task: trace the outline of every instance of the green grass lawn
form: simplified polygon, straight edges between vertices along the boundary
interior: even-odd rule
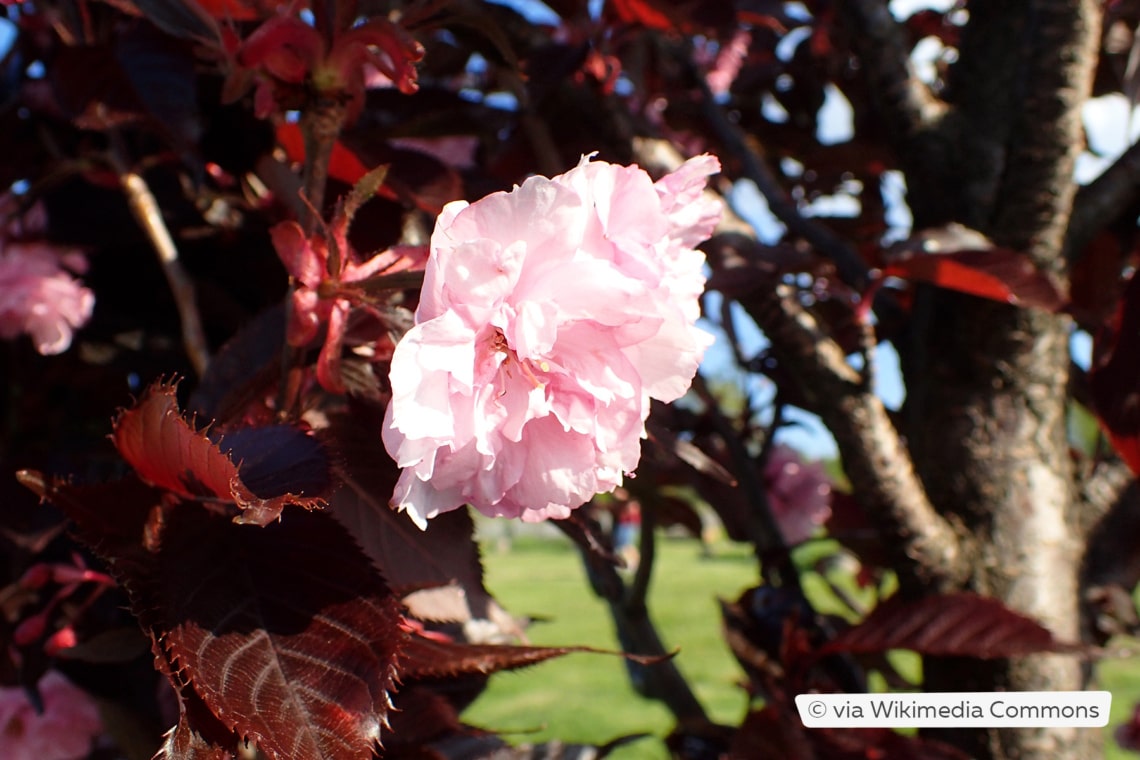
[[[570,742],[601,744],[625,734],[648,733],[655,735],[617,750],[611,757],[623,760],[668,758],[662,739],[672,728],[672,717],[665,707],[637,695],[630,687],[622,658],[591,654],[574,654],[522,671],[495,675],[485,693],[463,714],[467,722],[502,733],[513,743],[536,743],[555,738]],[[702,557],[696,541],[661,539],[650,594],[650,611],[667,646],[681,648],[676,661],[713,721],[736,726],[746,710],[746,696],[738,685],[743,676],[723,640],[716,597],[734,598],[757,580],[755,561],[742,547],[719,543],[712,558]],[[606,605],[594,597],[585,580],[577,551],[562,538],[516,537],[510,551],[498,551],[490,544],[484,551],[487,586],[512,613],[545,619],[530,626],[531,642],[543,645],[583,645],[616,650],[617,646]],[[1140,696],[1140,657],[1102,662],[1097,672],[1103,687],[1113,693],[1112,715],[1105,748],[1107,760],[1126,760],[1140,756],[1119,749],[1111,739],[1112,728],[1129,717]],[[829,607],[821,579],[808,574],[804,587],[822,609]]]
[[[555,738],[573,742],[602,743],[627,734],[650,733],[663,738],[672,728],[671,713],[660,704],[640,697],[631,689],[622,658],[592,654],[574,654],[527,670],[494,676],[487,690],[463,716],[467,722],[509,734],[510,740],[530,743]],[[736,683],[742,676],[721,635],[716,596],[733,597],[756,581],[755,561],[741,549],[723,546],[714,558],[701,558],[697,542],[661,540],[650,595],[650,608],[667,647],[680,647],[677,663],[714,721],[737,724],[746,710],[746,696]],[[485,551],[486,585],[512,613],[549,619],[532,625],[528,633],[535,645],[586,645],[614,650],[618,647],[606,605],[595,597],[585,581],[577,550],[564,540],[527,538],[515,540],[510,552]],[[618,750],[612,758],[668,758],[661,740],[646,739]]]

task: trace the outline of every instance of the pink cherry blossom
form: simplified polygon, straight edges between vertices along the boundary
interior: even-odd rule
[[[651,398],[672,402],[686,392],[711,337],[695,327],[705,257],[693,247],[711,234],[721,215],[721,203],[702,194],[708,177],[719,170],[718,160],[706,154],[693,159],[655,184],[644,170],[584,159],[575,169],[551,179],[533,176],[511,192],[495,193],[475,203],[457,202],[445,206],[435,226],[415,325],[397,345],[391,363],[392,394],[383,431],[386,448],[403,470],[391,502],[423,528],[429,518],[468,503],[489,516],[519,517],[527,521],[563,518],[597,493],[613,490],[637,466]]]
[[[824,523],[831,514],[831,480],[821,462],[806,462],[797,451],[783,444],[777,444],[770,451],[765,465],[764,474],[769,505],[787,545],[799,544],[811,537],[816,528]]]
[[[74,330],[85,324],[91,316],[94,305],[94,294],[71,275],[86,271],[86,262],[82,255],[70,249],[60,249],[45,243],[20,242],[0,241],[0,338],[12,339],[24,333],[30,335],[37,350],[42,354],[59,354],[70,346]]]
[[[38,690],[43,703],[43,712],[37,712],[24,690],[18,687],[0,688],[0,745],[3,749],[4,760],[75,760],[87,756],[94,738],[104,731],[97,707],[91,698],[56,671],[49,671],[39,681]]]

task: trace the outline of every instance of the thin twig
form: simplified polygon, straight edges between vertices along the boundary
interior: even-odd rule
[[[196,302],[194,284],[182,265],[177,248],[166,225],[157,201],[144,178],[127,166],[125,149],[112,133],[112,149],[109,154],[109,160],[123,187],[132,214],[146,234],[158,256],[159,262],[172,294],[179,314],[184,349],[197,375],[201,377],[205,372],[210,360],[208,347]]]
[[[303,112],[300,124],[305,150],[302,181],[303,185],[300,224],[307,235],[312,235],[323,222],[320,216],[323,211],[332,153],[345,122],[346,109],[343,104],[330,100],[323,100],[313,104]],[[291,419],[297,412],[301,384],[297,369],[303,360],[304,352],[302,348],[291,345],[287,341],[283,344],[280,365],[281,380],[277,396],[277,412],[280,419]],[[342,265],[341,256],[345,254],[334,245],[329,245],[327,268],[329,276],[338,276]],[[293,317],[293,297],[297,287],[295,279],[291,277],[285,299],[287,324]]]
[[[657,515],[655,510],[650,504],[648,509],[642,509],[637,566],[631,583],[625,595],[625,607],[632,612],[642,612],[648,609],[646,602],[656,555],[656,539]]]

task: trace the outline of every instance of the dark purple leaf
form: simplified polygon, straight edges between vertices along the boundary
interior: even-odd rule
[[[149,20],[168,34],[183,39],[212,42],[220,39],[219,27],[213,18],[228,18],[238,20],[245,20],[256,18],[256,14],[238,12],[246,7],[241,3],[216,0],[134,0],[135,5]],[[208,10],[216,10],[212,18]]]
[[[166,633],[162,641],[172,659],[217,717],[241,736],[250,736],[269,757],[282,760],[369,758],[387,713],[401,635],[399,604],[367,559],[335,520],[325,514],[298,512],[261,530],[249,530],[191,505],[182,505],[167,516],[159,562],[158,600]]]
[[[409,590],[406,600],[414,617],[426,620],[464,623],[473,620],[492,620],[501,632],[511,637],[521,631],[489,594],[483,584],[483,571],[478,546],[474,539],[474,524],[467,510],[454,510],[433,519],[427,531],[421,531],[404,515],[393,511],[388,504],[400,472],[377,440],[383,423],[383,410],[369,404],[353,402],[343,411],[329,415],[329,427],[321,433],[332,445],[341,464],[338,475],[345,485],[330,498],[330,510],[359,542],[393,588]]]
[[[390,719],[392,727],[391,737],[384,740],[384,757],[397,757],[408,754],[428,743],[447,736],[465,733],[468,729],[462,724],[455,708],[445,696],[423,685],[414,685],[402,689],[393,699],[393,711]]]
[[[169,37],[147,22],[137,21],[115,36],[115,56],[146,113],[164,128],[178,146],[188,148],[198,143],[202,130],[197,104],[196,58],[189,43]]]
[[[1065,652],[1078,650],[1079,646],[1057,641],[1050,631],[1035,621],[1006,607],[998,600],[966,592],[926,596],[915,600],[907,600],[896,595],[878,605],[863,622],[841,633],[822,647],[816,654],[821,655],[838,652],[873,653],[896,649],[909,649],[925,655],[960,656],[988,659],[1022,656],[1045,652]]]
[[[400,675],[402,679],[427,679],[448,678],[466,675],[484,675],[527,667],[571,653],[620,654],[583,646],[551,647],[507,645],[483,645],[467,644],[446,640],[442,637],[413,634],[402,651],[400,663]],[[651,665],[669,658],[622,654],[626,658],[638,663]]]
[[[247,488],[262,499],[271,499],[290,494],[321,494],[331,492],[333,486],[329,462],[323,446],[314,437],[295,427],[287,425],[272,425],[263,427],[241,428],[228,431],[219,437],[218,446],[238,467],[241,479]]]
[[[235,334],[212,359],[205,375],[191,395],[188,406],[195,414],[227,424],[238,422],[246,409],[272,389],[280,376],[282,350],[285,340],[285,309],[282,304],[260,313]]]
[[[121,65],[113,47],[109,45],[78,45],[62,47],[50,70],[54,97],[62,112],[82,129],[100,130],[113,128],[136,121],[145,114],[146,108]]]
[[[45,481],[37,473],[24,473],[21,480],[76,520],[81,537],[107,560],[116,578],[130,595],[132,609],[155,643],[157,661],[178,688],[186,682],[225,731],[251,739],[273,760],[366,760],[386,718],[399,646],[404,639],[399,603],[365,555],[336,521],[324,513],[298,511],[259,530],[233,524],[227,517],[190,502],[172,500],[134,480],[102,486],[80,487]],[[205,753],[219,743],[209,719],[195,713],[193,700],[183,693],[183,726],[168,739]],[[194,738],[204,732],[212,736],[205,745]]]

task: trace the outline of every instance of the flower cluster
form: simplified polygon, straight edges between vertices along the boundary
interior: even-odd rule
[[[40,680],[37,689],[42,700],[42,712],[36,709],[23,689],[0,687],[0,742],[5,760],[75,760],[87,756],[94,738],[104,731],[97,707],[91,698],[56,671],[49,671]]]
[[[705,155],[693,159],[656,183],[641,169],[584,159],[575,169],[553,178],[532,177],[511,192],[496,193],[470,205],[462,201],[447,205],[436,222],[415,325],[396,346],[391,365],[392,396],[384,427],[384,443],[403,471],[391,501],[423,528],[431,517],[468,503],[487,515],[539,520],[564,517],[595,494],[614,489],[637,465],[651,398],[672,402],[686,392],[711,337],[695,327],[703,281],[704,255],[694,248],[711,234],[721,215],[721,204],[703,193],[708,176],[720,170],[716,158]]]
[[[39,352],[46,355],[62,353],[70,346],[74,330],[85,324],[91,317],[94,306],[94,294],[71,275],[86,272],[87,264],[85,257],[74,249],[56,246],[38,239],[36,235],[47,225],[41,207],[35,205],[24,217],[21,224],[10,224],[0,231],[0,338],[11,340],[22,334],[28,334]],[[8,195],[0,199],[0,210],[14,204]]]

